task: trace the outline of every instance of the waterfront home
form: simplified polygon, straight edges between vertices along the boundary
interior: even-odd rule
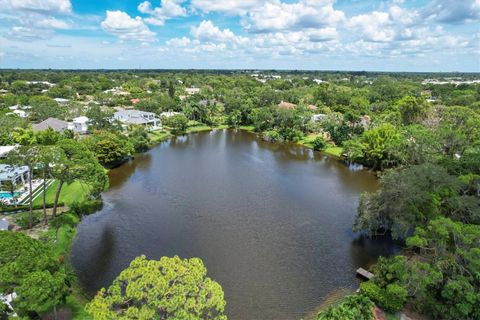
[[[69,125],[68,122],[55,118],[49,118],[37,124],[33,124],[32,127],[33,131],[43,131],[48,129],[49,128],[53,129],[53,130],[58,132],[62,132],[68,129]]]
[[[185,89],[185,90],[188,95],[192,95],[200,93],[200,88],[192,87],[188,88]]]
[[[90,120],[88,117],[84,116],[79,116],[81,117],[74,118],[71,123],[70,121],[68,124],[68,129],[78,133],[81,134],[87,134],[88,130],[88,125]]]
[[[131,125],[140,125],[148,128],[154,130],[161,126],[161,121],[156,117],[155,113],[148,112],[137,110],[120,110],[114,113],[113,119],[120,122],[126,126]]]
[[[0,159],[5,159],[7,157],[8,153],[12,151],[18,147],[16,146],[0,146]]]

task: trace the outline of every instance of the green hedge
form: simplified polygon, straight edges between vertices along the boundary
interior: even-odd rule
[[[17,207],[11,206],[3,206],[0,208],[0,212],[3,213],[11,213],[29,211],[29,205],[18,205]],[[33,210],[39,210],[43,209],[43,204],[32,205]],[[53,203],[47,203],[45,208],[53,208]],[[62,202],[59,202],[57,206],[58,207],[62,207],[66,205]]]

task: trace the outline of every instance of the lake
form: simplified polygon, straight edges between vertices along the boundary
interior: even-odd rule
[[[91,294],[110,283],[136,256],[143,254],[154,260],[162,256],[199,257],[203,259],[210,277],[222,284],[227,302],[226,312],[230,319],[299,319],[312,312],[327,298],[343,287],[354,291],[360,282],[355,276],[355,269],[369,265],[380,255],[391,254],[396,248],[390,241],[364,239],[350,231],[361,192],[376,190],[377,184],[375,176],[368,171],[351,169],[333,157],[326,156],[295,144],[273,144],[262,141],[255,135],[244,131],[223,130],[188,135],[165,142],[110,172],[110,189],[103,194],[104,206],[102,210],[83,219],[78,228],[78,234],[73,244],[71,260],[85,289]]]

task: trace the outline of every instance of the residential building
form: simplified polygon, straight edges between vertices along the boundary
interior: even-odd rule
[[[169,111],[167,112],[162,112],[160,115],[161,119],[162,117],[169,118],[176,115],[180,115],[182,113],[177,112]]]
[[[284,109],[294,109],[298,106],[297,105],[292,103],[286,102],[282,100],[278,105],[279,108]]]
[[[66,106],[70,101],[69,99],[59,98],[55,98],[52,100],[55,100],[59,105]]]
[[[5,188],[5,184],[9,182],[16,186],[20,185],[21,186],[25,186],[28,180],[29,170],[27,166],[11,166],[13,165],[0,164],[0,190],[5,191],[10,191]]]
[[[47,128],[52,128],[53,130],[58,132],[62,132],[68,129],[69,125],[68,122],[55,118],[49,118],[37,124],[33,124],[32,127],[33,131],[43,131],[49,129]]]
[[[320,121],[326,117],[326,114],[315,114],[311,116],[311,120],[312,122],[316,122]]]
[[[121,110],[114,113],[114,120],[119,121],[125,125],[139,125],[143,126],[148,127],[153,130],[159,128],[161,125],[161,121],[157,118],[155,113],[148,112],[136,110]]]
[[[0,159],[5,159],[7,157],[8,153],[16,149],[18,147],[16,146],[0,146]]]
[[[80,117],[74,118],[71,123],[70,121],[68,124],[68,129],[78,133],[81,134],[87,134],[88,130],[89,118],[84,116],[82,116]]]
[[[191,88],[186,88],[185,90],[188,95],[192,95],[200,93],[200,88],[190,87]]]

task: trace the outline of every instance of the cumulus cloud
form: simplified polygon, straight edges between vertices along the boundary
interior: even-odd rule
[[[10,10],[29,11],[45,13],[50,14],[69,14],[72,12],[72,8],[70,0],[0,0],[0,7],[4,10]]]
[[[191,5],[194,9],[198,9],[204,12],[219,12],[234,15],[241,15],[245,14],[249,11],[267,2],[267,0],[221,0],[223,1],[215,0],[192,0]]]
[[[153,8],[151,3],[149,1],[145,1],[139,4],[138,8],[139,12],[150,15],[150,17],[145,18],[145,22],[153,25],[160,26],[164,25],[166,20],[176,17],[182,16],[186,16],[187,12],[185,8],[181,6],[184,0],[162,0],[160,7]]]
[[[334,0],[301,0],[295,3],[285,3],[278,0],[273,0],[260,6],[253,8],[247,15],[243,22],[246,29],[253,32],[270,32],[284,30],[296,30],[308,28],[317,28],[336,25],[345,19],[345,14],[341,11],[333,8]]]
[[[123,40],[132,40],[144,42],[148,42],[155,41],[155,33],[148,28],[140,17],[132,18],[127,13],[120,11],[111,11],[107,10],[105,20],[101,22],[101,27],[107,32],[117,36]]]
[[[234,33],[228,29],[221,30],[216,26],[209,20],[205,20],[200,23],[200,25],[196,27],[192,27],[190,32],[192,36],[202,41],[223,42],[227,41],[231,41],[235,39]]]
[[[369,14],[362,14],[354,17],[349,20],[348,25],[353,32],[360,34],[367,40],[370,41],[379,42],[390,41],[394,39],[395,33],[392,27],[392,22],[388,13],[386,12],[381,12],[375,11]]]
[[[433,0],[424,8],[423,13],[426,18],[432,19],[438,22],[456,24],[468,21],[478,21],[480,18],[480,0],[458,0],[454,1],[450,0]]]

